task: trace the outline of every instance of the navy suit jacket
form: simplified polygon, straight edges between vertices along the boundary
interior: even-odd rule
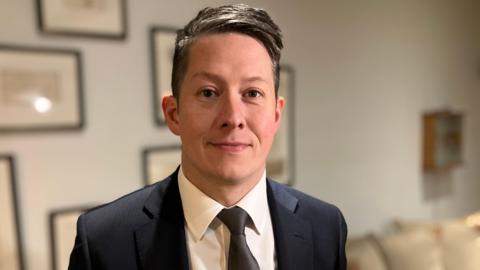
[[[164,180],[127,195],[111,203],[95,208],[80,216],[77,223],[77,234],[69,265],[69,270],[116,270],[123,269],[162,270],[166,269],[179,270],[189,270],[182,204],[177,182],[177,171]],[[267,194],[274,234],[277,265],[278,270],[346,270],[345,243],[347,232],[346,223],[340,211],[334,206],[321,201],[288,187],[267,179]]]

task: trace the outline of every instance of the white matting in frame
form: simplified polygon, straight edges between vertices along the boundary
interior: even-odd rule
[[[51,262],[53,270],[62,270],[68,268],[70,254],[74,246],[76,233],[76,224],[78,217],[91,207],[75,207],[73,208],[61,209],[50,212],[49,217],[51,244]]]
[[[19,210],[17,198],[14,168],[14,161],[13,157],[0,155],[0,222],[0,270],[19,270],[24,269],[24,263],[22,247],[22,240],[20,232],[19,219]]]
[[[83,125],[83,110],[80,53],[76,51],[3,45],[0,45],[0,131],[25,131],[59,129],[80,129]]]
[[[162,27],[152,27],[150,32],[152,60],[152,70],[154,109],[154,116],[155,122],[159,125],[164,125],[165,122],[162,110],[162,98],[172,94],[171,85],[171,76],[172,72],[174,51],[175,47],[176,31],[174,28]]]
[[[167,177],[175,171],[181,162],[181,145],[171,145],[167,146],[154,147],[146,148],[143,152],[143,156],[144,184],[147,185],[160,181]]]
[[[37,0],[38,12],[38,21],[40,30],[45,33],[67,35],[76,35],[98,37],[122,39],[126,37],[126,0]]]
[[[282,115],[282,122],[273,142],[271,150],[267,159],[267,163],[266,167],[268,176],[277,181],[289,185],[293,185],[294,181],[294,151],[293,144],[294,140],[293,135],[294,130],[293,115],[294,110],[293,106],[294,102],[294,73],[292,68],[288,66],[280,66],[280,80],[279,84],[278,95],[285,98],[285,104]]]

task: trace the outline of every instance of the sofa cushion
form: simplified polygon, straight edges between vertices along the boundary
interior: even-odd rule
[[[466,270],[476,270],[480,269],[480,232],[473,228],[467,227],[464,222],[460,221],[455,222],[450,222],[442,224],[442,243],[444,262],[447,270],[455,270],[459,269]]]
[[[389,270],[445,270],[442,257],[441,247],[434,234],[429,230],[420,229],[415,230],[409,230],[388,235],[385,236],[379,239],[379,243],[386,258],[387,264]]]
[[[373,235],[368,235],[363,237],[355,237],[351,238],[347,241],[346,250],[348,265],[347,270],[387,270],[384,258],[380,250],[380,248]]]
[[[437,221],[424,222],[412,221],[403,221],[397,220],[395,224],[399,230],[405,232],[409,231],[422,230],[430,231],[437,238],[442,250],[443,262],[446,270],[480,270],[480,232],[476,215],[472,215],[465,219],[456,219]]]

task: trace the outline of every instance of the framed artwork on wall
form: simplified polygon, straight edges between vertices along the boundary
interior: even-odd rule
[[[11,155],[0,155],[0,219],[1,223],[0,230],[0,269],[19,270],[25,269],[22,240],[20,226],[20,215],[18,201],[17,186],[14,159]]]
[[[127,34],[127,15],[126,0],[37,0],[38,22],[39,30],[45,34],[72,35],[92,37],[119,39],[124,39]]]
[[[144,185],[149,185],[162,180],[168,176],[175,171],[180,164],[181,160],[181,145],[170,145],[166,146],[149,147],[144,149],[142,153],[142,164],[144,180]]]
[[[81,58],[79,51],[4,45],[0,45],[0,132],[19,131],[35,131],[81,129],[84,124],[83,92],[82,85]]]
[[[280,80],[279,84],[278,95],[284,97],[286,102],[283,109],[282,122],[273,142],[271,150],[267,159],[267,163],[266,168],[268,176],[273,179],[284,184],[290,185],[294,185],[295,169],[294,136],[294,84],[295,74],[293,68],[289,66],[283,65],[280,68]]]
[[[435,172],[448,171],[462,164],[462,138],[463,114],[458,112],[454,112],[446,110],[430,112],[423,114],[423,168],[425,172]]]
[[[53,270],[62,270],[68,268],[70,254],[74,246],[76,233],[76,223],[80,215],[93,206],[83,206],[79,207],[75,207],[55,210],[50,212],[48,216],[49,220],[50,237],[51,259],[51,265]]]
[[[173,58],[175,46],[176,33],[176,29],[168,27],[152,27],[150,31],[151,58],[152,60],[152,80],[154,119],[156,124],[160,126],[165,125],[165,122],[161,105],[163,96],[167,96],[172,94],[171,87],[171,75],[173,63]]]

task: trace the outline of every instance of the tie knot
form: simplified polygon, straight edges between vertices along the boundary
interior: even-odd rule
[[[237,206],[234,207],[229,209],[224,209],[218,214],[218,218],[227,226],[230,231],[231,234],[236,235],[244,235],[244,231],[248,217],[248,213],[241,208]]]

